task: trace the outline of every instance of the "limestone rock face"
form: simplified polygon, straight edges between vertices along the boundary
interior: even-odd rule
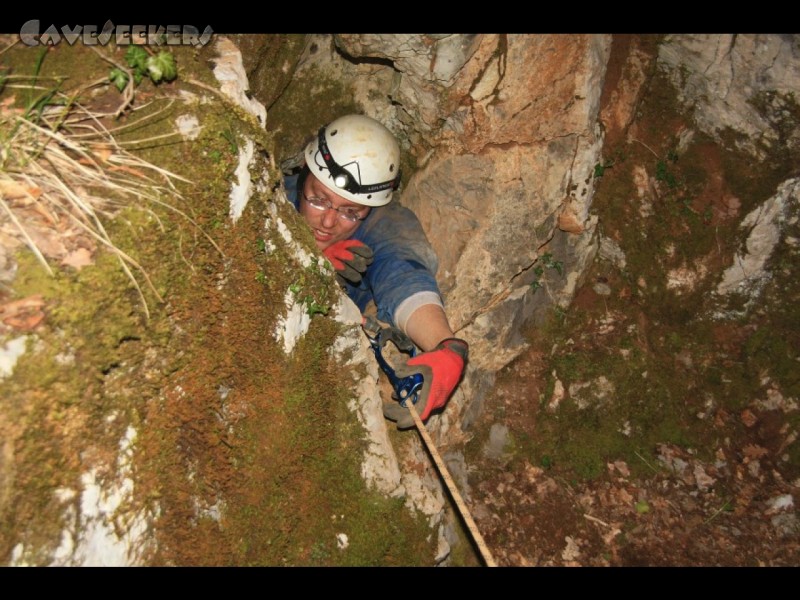
[[[421,79],[448,85],[474,51],[478,35],[450,34],[341,34],[336,36],[336,43],[344,51],[353,56],[360,57],[366,56],[383,58],[391,61],[398,71],[408,74],[417,80]]]
[[[397,73],[389,93],[393,102],[397,103],[400,111],[407,113],[405,121],[426,132],[435,130],[442,117],[442,89],[452,85],[460,70],[473,53],[480,39],[477,35],[388,34],[342,34],[335,37],[337,47],[348,55],[355,57],[366,57],[382,59],[390,63]]]
[[[454,82],[449,94],[457,108],[448,116],[441,136],[443,141],[426,165],[411,178],[401,202],[416,211],[441,260],[439,277],[452,325],[477,346],[472,354],[474,367],[495,371],[512,359],[522,347],[513,343],[518,325],[503,304],[511,303],[517,308],[530,303],[539,286],[533,286],[531,269],[539,257],[557,247],[554,238],[568,236],[590,240],[594,226],[588,215],[592,194],[592,169],[599,156],[601,137],[596,127],[605,65],[611,41],[605,36],[485,36]],[[566,264],[563,276],[549,287],[556,302],[567,291],[572,264]],[[482,353],[488,331],[494,332]],[[558,260],[563,263],[566,255],[560,253]]]
[[[485,39],[480,52],[467,64],[450,97],[457,96],[462,107],[457,113],[464,126],[463,146],[474,153],[489,144],[515,143],[520,144],[539,143],[570,134],[587,135],[587,115],[593,124],[597,114],[605,69],[610,47],[610,37],[581,35],[500,35]]]
[[[298,34],[290,34],[279,36],[272,34],[234,34],[227,37],[237,46],[241,53],[243,65],[253,93],[265,107],[269,107],[288,85],[292,78],[298,61],[305,44],[305,36]]]
[[[679,92],[680,99],[688,107],[694,107],[696,123],[701,130],[721,141],[726,132],[733,132],[736,146],[763,160],[770,150],[785,146],[792,151],[800,151],[800,126],[798,98],[800,91],[800,36],[796,34],[775,35],[759,34],[706,35],[668,35],[659,49],[658,64],[666,69]]]
[[[753,210],[742,220],[740,227],[749,232],[743,251],[735,256],[732,264],[726,269],[716,290],[717,294],[724,295],[735,293],[746,294],[749,303],[760,294],[762,288],[772,275],[767,268],[767,263],[777,247],[785,237],[786,224],[796,222],[796,208],[800,199],[800,179],[795,178],[786,181],[781,185],[775,195]]]
[[[654,53],[647,48],[656,42],[656,38],[652,36],[624,35],[614,35],[605,83],[600,118],[605,130],[605,142],[608,146],[625,134],[635,115],[635,111],[642,94],[650,67],[655,58]]]

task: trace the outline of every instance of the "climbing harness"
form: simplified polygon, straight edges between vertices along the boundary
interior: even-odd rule
[[[418,373],[401,378],[396,375],[395,371],[383,356],[382,350],[389,341],[393,342],[399,351],[414,357],[416,353],[416,348],[408,336],[396,328],[383,326],[372,316],[364,318],[362,325],[379,365],[387,376],[394,390],[393,396],[403,406],[409,409],[415,424],[430,454],[487,566],[496,567],[496,563],[447,469],[415,407],[424,380],[422,374]]]

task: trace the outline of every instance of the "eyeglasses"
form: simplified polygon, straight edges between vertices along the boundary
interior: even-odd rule
[[[364,209],[358,209],[354,207],[350,207],[338,208],[333,206],[330,200],[323,198],[313,196],[309,197],[302,193],[302,196],[310,206],[318,210],[327,210],[332,209],[338,212],[338,217],[341,219],[352,223],[363,220],[367,217],[362,215],[361,211]]]

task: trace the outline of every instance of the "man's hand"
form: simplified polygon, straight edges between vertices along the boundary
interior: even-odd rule
[[[323,253],[333,266],[336,272],[337,279],[348,281],[356,285],[360,282],[364,273],[373,260],[373,250],[360,241],[351,239],[337,242],[325,249]]]
[[[448,338],[439,343],[434,350],[420,354],[408,360],[406,365],[395,370],[396,375],[401,378],[417,373],[422,373],[424,380],[415,408],[423,421],[427,420],[433,410],[443,407],[453,392],[461,377],[465,367],[468,355],[468,343],[460,338]],[[408,409],[398,404],[385,406],[384,414],[389,418],[396,421],[398,429],[406,429],[415,425]]]

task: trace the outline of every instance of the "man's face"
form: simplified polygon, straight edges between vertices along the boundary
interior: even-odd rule
[[[351,222],[340,218],[340,212],[333,209],[350,207],[357,210],[360,217],[364,218],[369,212],[369,208],[359,204],[351,202],[328,189],[313,174],[309,174],[305,182],[300,199],[300,212],[311,228],[319,250],[324,250],[337,242],[347,239],[352,236],[362,221]],[[321,210],[312,206],[305,199],[310,197],[314,197],[324,199],[330,202],[333,208]]]

